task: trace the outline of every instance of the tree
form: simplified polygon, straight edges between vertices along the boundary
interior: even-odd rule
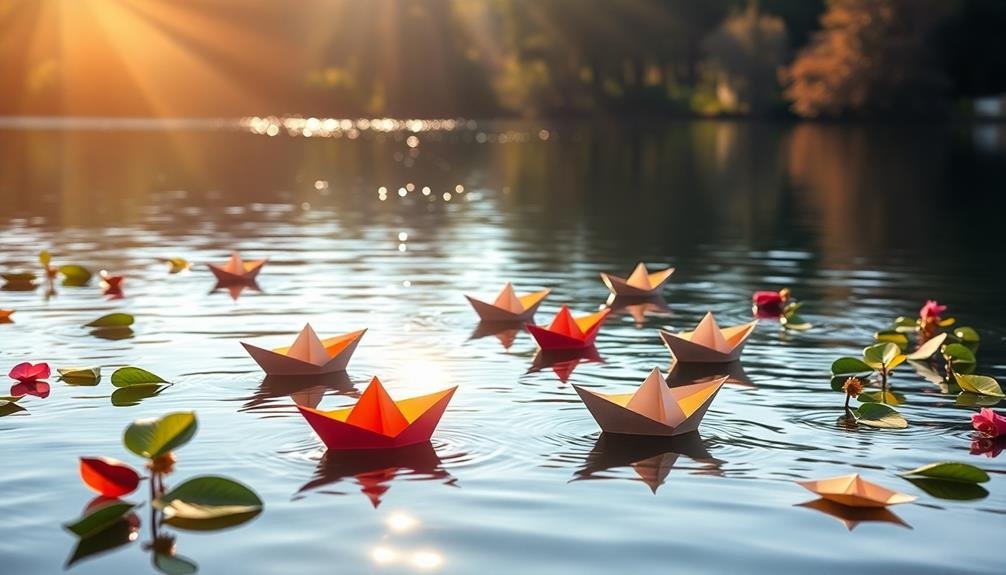
[[[953,7],[943,0],[829,0],[827,9],[822,18],[822,29],[782,75],[786,88],[785,95],[792,103],[793,112],[806,117],[832,116],[905,115],[933,114],[944,111],[949,100],[949,82],[938,59],[931,49],[931,33]]]

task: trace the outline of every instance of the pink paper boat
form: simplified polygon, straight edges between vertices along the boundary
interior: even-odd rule
[[[427,395],[396,401],[391,399],[378,379],[376,376],[354,406],[331,411],[321,411],[306,407],[297,406],[301,413],[325,444],[329,450],[383,449],[395,448],[429,441],[457,387],[451,388]]]
[[[674,272],[676,268],[668,268],[658,272],[649,273],[644,263],[639,263],[628,278],[624,278],[605,273],[600,273],[602,280],[613,294],[622,296],[641,297],[646,297],[659,294],[667,280]]]
[[[608,433],[653,436],[674,436],[695,431],[713,400],[727,378],[725,377],[673,388],[667,386],[659,369],[655,368],[635,392],[623,394],[603,394],[591,391],[574,384],[574,388],[603,431]]]
[[[249,283],[254,282],[261,269],[267,262],[268,258],[246,262],[242,261],[239,252],[233,251],[228,262],[222,265],[208,264],[208,266],[220,285],[225,285],[239,283]]]
[[[724,363],[738,360],[747,339],[757,325],[757,321],[722,329],[718,326],[711,311],[703,318],[694,331],[675,334],[663,330],[659,331],[661,339],[677,361],[683,363]]]
[[[268,375],[320,375],[345,370],[348,363],[366,329],[353,332],[322,340],[317,335],[308,323],[290,347],[278,348],[269,350],[241,342],[245,349]]]
[[[588,347],[593,345],[600,327],[611,311],[609,308],[593,314],[576,318],[572,316],[567,307],[563,305],[551,324],[547,328],[528,323],[526,327],[542,350],[570,349],[579,349]]]
[[[551,290],[547,289],[520,296],[516,295],[512,284],[508,282],[492,304],[484,302],[469,296],[465,296],[483,321],[488,322],[502,322],[530,320],[541,303],[549,294]]]

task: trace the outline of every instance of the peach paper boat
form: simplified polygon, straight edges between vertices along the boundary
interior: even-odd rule
[[[238,283],[249,283],[254,281],[261,269],[267,262],[268,258],[246,262],[242,260],[238,252],[232,251],[228,261],[223,265],[208,264],[208,267],[215,276],[219,284],[224,285]]]
[[[650,273],[644,263],[640,262],[629,277],[625,278],[605,273],[600,274],[602,280],[613,294],[622,296],[641,297],[646,297],[659,294],[667,280],[674,272],[676,268],[669,268],[656,272]]]
[[[912,502],[916,497],[887,489],[877,484],[866,481],[857,473],[814,481],[800,481],[796,483],[827,500],[851,507],[868,507],[872,508]]]
[[[720,329],[713,314],[709,311],[694,330],[690,332],[673,333],[663,330],[659,331],[661,339],[677,361],[683,363],[724,363],[738,360],[748,337],[757,325],[757,321]]]
[[[378,378],[374,378],[354,406],[330,411],[322,411],[298,405],[299,410],[329,450],[385,449],[401,447],[429,441],[457,387],[454,387],[431,394],[395,401],[388,395]]]
[[[547,289],[521,296],[517,296],[511,283],[507,282],[493,303],[488,303],[466,295],[466,297],[483,322],[505,322],[530,320],[543,300],[548,296],[551,290]]]
[[[269,350],[243,342],[240,343],[268,375],[319,375],[345,370],[349,361],[366,329],[353,332],[322,340],[316,334],[310,324],[306,324],[291,346]]]

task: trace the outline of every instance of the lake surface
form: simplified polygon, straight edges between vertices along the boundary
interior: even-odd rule
[[[915,315],[925,299],[938,299],[982,335],[979,372],[1006,379],[1006,309],[1001,222],[1006,204],[1006,130],[1000,126],[791,126],[709,121],[647,124],[446,122],[407,126],[334,122],[283,127],[263,122],[70,122],[7,120],[0,123],[0,270],[38,270],[37,251],[50,248],[56,264],[77,263],[126,275],[123,299],[106,299],[97,285],[0,293],[0,307],[17,309],[12,324],[0,325],[0,371],[24,360],[105,368],[97,387],[71,387],[52,378],[51,396],[22,400],[29,412],[0,418],[0,573],[61,573],[77,540],[61,528],[93,498],[76,473],[78,456],[106,455],[141,465],[121,444],[121,431],[134,419],[197,410],[200,430],[179,456],[171,483],[202,474],[224,474],[252,486],[265,502],[263,514],[238,528],[208,533],[160,529],[176,537],[173,550],[209,573],[763,572],[1001,573],[1000,538],[1006,525],[1006,456],[972,455],[971,412],[909,369],[900,368],[891,383],[905,398],[906,430],[847,429],[837,424],[844,396],[830,390],[829,364],[840,355],[855,355],[897,315]],[[603,391],[631,392],[653,367],[671,363],[656,329],[688,330],[710,309],[724,325],[750,321],[752,291],[791,287],[815,328],[791,334],[764,320],[750,339],[734,382],[723,387],[696,436],[662,444],[604,439],[571,384]],[[628,273],[639,260],[678,268],[665,291],[666,308],[618,309],[599,332],[596,355],[575,364],[541,362],[529,334],[482,331],[463,294],[492,298],[507,280],[521,291],[552,287],[536,318],[546,324],[562,303],[583,314],[600,308],[608,295],[598,272]],[[395,398],[460,386],[429,446],[402,457],[324,457],[324,446],[297,412],[294,402],[329,409],[350,404],[375,374]],[[308,320],[323,337],[368,327],[345,376],[301,383],[268,380],[238,343],[285,346]],[[816,499],[793,481],[854,473],[920,499],[879,516],[840,519],[802,504]],[[942,459],[969,462],[991,472],[987,498],[967,501],[935,499],[896,474]],[[148,507],[135,541],[72,563],[72,573],[152,572]],[[176,384],[129,408],[112,406],[109,374],[119,365],[141,365]],[[269,256],[256,290],[216,291],[206,262],[222,262],[233,248],[248,258]],[[92,336],[81,325],[112,310],[135,314],[134,337],[113,341]],[[171,276],[161,258],[178,256],[195,263],[190,271]]]

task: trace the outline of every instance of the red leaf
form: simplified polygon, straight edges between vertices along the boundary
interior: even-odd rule
[[[137,488],[140,480],[139,474],[129,465],[117,460],[109,458],[89,458],[81,457],[80,462],[80,475],[85,484],[93,490],[106,497],[117,498],[132,492]]]

